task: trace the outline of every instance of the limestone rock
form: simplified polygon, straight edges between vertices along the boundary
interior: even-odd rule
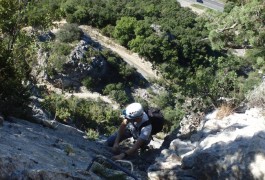
[[[81,85],[82,80],[87,76],[91,76],[92,78],[96,77],[100,77],[105,75],[107,71],[107,63],[105,59],[101,56],[90,57],[86,57],[86,53],[89,48],[94,48],[88,43],[92,43],[85,36],[75,47],[67,57],[62,65],[62,70],[57,72],[55,68],[54,71],[55,71],[53,76],[49,75],[47,71],[48,67],[49,52],[45,51],[42,49],[38,49],[37,62],[35,67],[32,71],[32,75],[35,77],[38,82],[47,81],[53,83],[55,87],[62,88],[74,88],[78,89]],[[41,40],[43,41],[47,40],[46,35],[47,34],[43,34]],[[90,60],[87,59],[90,58]]]
[[[20,119],[12,118],[12,122],[6,121],[1,129],[0,134],[0,179],[32,179],[36,180],[45,179],[54,179],[58,180],[65,179],[96,179],[92,173],[85,171],[93,156],[97,155],[100,148],[100,153],[104,155],[109,155],[108,149],[103,148],[101,144],[91,141],[89,141],[84,138],[83,139],[84,133],[72,127],[61,124],[55,129],[46,128],[39,124],[34,124]]]
[[[260,110],[252,108],[244,113],[235,113],[222,119],[216,119],[216,111],[206,116],[197,128],[195,133],[189,137],[191,139],[177,139],[172,141],[168,150],[163,150],[160,156],[156,159],[156,163],[148,168],[148,174],[149,178],[154,179],[256,179],[261,180],[265,179],[265,125],[265,118],[260,114]],[[170,157],[176,157],[173,159]]]

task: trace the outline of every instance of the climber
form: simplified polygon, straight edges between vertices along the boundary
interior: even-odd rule
[[[150,142],[152,137],[151,134],[152,129],[152,125],[150,124],[146,126],[142,127],[140,126],[145,122],[149,120],[149,119],[147,115],[144,111],[142,105],[139,103],[133,103],[129,105],[128,105],[125,110],[122,111],[123,120],[117,132],[112,135],[107,139],[106,144],[112,148],[113,153],[117,154],[118,152],[119,154],[112,157],[113,160],[120,160],[135,153],[138,149],[146,147]],[[121,153],[120,154],[119,148],[119,144],[121,141],[133,137],[136,141],[133,146],[129,149]]]

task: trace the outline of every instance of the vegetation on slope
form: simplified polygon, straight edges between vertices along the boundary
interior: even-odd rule
[[[171,127],[176,127],[184,111],[182,104],[188,98],[195,98],[204,106],[193,105],[193,111],[202,111],[210,105],[218,106],[217,99],[221,97],[235,98],[239,102],[245,98],[245,93],[261,80],[261,75],[257,72],[263,72],[265,68],[264,64],[264,18],[265,14],[264,7],[264,2],[256,0],[252,1],[228,2],[223,13],[209,11],[204,15],[199,17],[188,9],[182,7],[174,0],[148,0],[144,1],[136,0],[107,0],[90,1],[84,0],[59,0],[10,2],[9,0],[3,0],[0,4],[1,48],[0,89],[1,110],[8,115],[16,107],[20,107],[27,104],[27,91],[26,82],[32,80],[29,74],[36,57],[36,39],[39,32],[35,31],[31,36],[26,35],[20,28],[31,26],[39,30],[44,30],[50,26],[53,20],[64,18],[70,23],[86,24],[99,28],[106,35],[116,39],[122,45],[130,49],[151,62],[161,71],[164,79],[159,83],[169,91],[154,100],[164,111]],[[117,82],[101,81],[95,84],[94,80],[88,77],[82,82],[89,87],[105,83],[102,89],[103,93],[110,94],[125,105],[134,99],[120,99],[120,95],[127,97],[121,90],[125,86],[121,85],[128,80],[132,71],[128,69],[125,74],[120,74]],[[66,52],[69,47],[65,44],[68,40],[61,36],[60,48],[51,45],[53,55],[51,60],[60,68],[59,53]],[[100,53],[121,72],[125,65],[116,66],[122,61],[108,52]],[[248,50],[246,57],[237,57],[230,52],[235,48],[243,48]],[[77,116],[70,113],[71,119]],[[87,126],[92,125],[88,122]],[[136,81],[128,81],[133,83]]]

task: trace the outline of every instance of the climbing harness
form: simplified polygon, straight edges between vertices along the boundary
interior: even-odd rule
[[[87,171],[89,171],[95,161],[101,158],[102,159],[109,163],[114,167],[119,169],[125,173],[129,176],[130,176],[136,180],[138,180],[138,178],[134,175],[132,174],[133,170],[133,165],[130,161],[122,160],[117,160],[117,162],[125,162],[130,164],[131,166],[131,172],[117,164],[113,161],[109,159],[108,160],[105,156],[99,155],[95,157],[94,157],[91,162],[88,166],[86,170]]]

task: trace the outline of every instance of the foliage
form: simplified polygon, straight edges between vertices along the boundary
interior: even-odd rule
[[[34,27],[43,28],[45,29],[46,27],[51,26],[53,21],[61,18],[60,1],[62,0],[55,0],[35,1],[31,1],[29,2],[24,0],[24,4],[23,5],[26,10],[27,8],[27,12],[25,14],[25,19],[28,23],[30,25]]]
[[[178,126],[179,128],[179,124],[183,117],[184,117],[185,113],[181,108],[173,108],[169,106],[164,109],[163,110],[163,114],[166,121],[164,128],[164,131],[167,132],[171,132],[177,128]]]
[[[224,12],[226,13],[230,13],[231,11],[236,5],[234,2],[228,1],[230,2],[226,2],[224,8]]]
[[[47,65],[48,64],[47,70],[49,75],[52,76],[56,73],[54,72],[62,72],[63,70],[63,66],[66,61],[67,61],[68,57],[67,57],[70,53],[72,48],[69,44],[65,43],[55,42],[56,43],[49,42],[49,49],[46,50],[50,53],[49,54]]]
[[[89,140],[97,140],[99,137],[99,133],[96,131],[92,129],[88,128],[86,132],[86,135]]]
[[[0,99],[1,103],[0,108],[2,113],[6,115],[13,114],[17,116],[25,115],[28,111],[29,96],[30,96],[27,85],[30,80],[31,82],[30,75],[31,70],[29,64],[31,64],[32,56],[35,52],[32,45],[34,41],[34,33],[32,37],[27,36],[24,31],[20,31],[24,26],[32,25],[27,16],[29,9],[30,3],[21,1],[17,2],[17,1],[2,0],[0,3],[0,31],[1,35],[0,52]],[[38,26],[47,27],[48,22],[40,18],[38,22]],[[35,14],[34,17],[38,16],[38,14]],[[39,4],[33,2],[31,4]]]
[[[70,54],[72,48],[69,44],[65,43],[61,43],[55,42],[57,43],[52,44],[51,49],[53,54],[62,55],[66,56]]]
[[[88,89],[94,89],[96,87],[97,83],[96,83],[94,78],[87,76],[89,77],[84,78],[82,82],[83,85]]]
[[[78,40],[80,40],[82,35],[83,35],[83,33],[81,29],[79,28],[77,24],[70,24],[66,23],[68,24],[64,24],[62,28],[56,33],[56,37],[60,42],[64,42],[67,43],[72,42]]]
[[[263,20],[265,11],[263,2],[256,0],[245,4],[245,6],[236,6],[228,13],[219,14],[217,13],[208,19],[209,22],[208,27],[211,32],[209,36],[211,42],[214,48],[219,49],[225,49],[233,47],[240,47],[245,48],[250,46],[255,47],[264,47],[264,29],[265,25]]]
[[[15,1],[1,0],[0,5],[0,26],[1,30],[0,61],[0,99],[5,112],[12,111],[13,107],[27,104],[27,88],[21,82],[28,82],[30,69],[34,64],[36,43],[32,43],[38,30],[47,28],[55,20],[62,17],[70,23],[86,24],[100,28],[104,34],[114,38],[123,45],[153,63],[154,67],[159,69],[162,73],[163,78],[160,82],[169,92],[153,98],[154,103],[163,108],[167,117],[170,127],[176,127],[183,114],[183,110],[177,108],[176,94],[192,98],[197,97],[204,100],[205,104],[216,104],[216,100],[220,97],[227,97],[239,99],[244,99],[244,93],[252,89],[255,84],[259,82],[265,69],[264,62],[264,36],[264,2],[256,0],[252,1],[244,0],[245,1],[232,0],[227,3],[224,13],[212,12],[203,16],[198,17],[187,8],[181,8],[178,2],[174,0],[148,0],[144,1],[134,0],[106,1],[66,0],[28,1]],[[104,104],[70,99],[66,100],[56,97],[46,99],[46,105],[60,121],[67,122],[67,119],[74,119],[77,126],[85,130],[89,127],[94,129],[98,132],[111,132],[110,126],[115,124],[118,116]],[[135,69],[129,66],[119,57],[109,51],[99,51],[89,48],[86,55],[88,58],[81,60],[88,63],[91,56],[103,56],[110,66],[107,77],[102,77],[95,79],[89,77],[83,80],[83,84],[90,88],[101,87],[103,92],[124,105],[132,100],[128,92],[133,85],[141,85]],[[48,44],[50,53],[48,70],[52,75],[56,69],[59,73],[71,48],[68,44],[81,39],[82,33],[77,24],[66,24],[57,34],[58,42],[51,42],[56,45]],[[240,48],[251,49],[244,58],[238,58],[228,53],[230,48]],[[30,37],[19,29],[29,25],[33,26],[34,33]],[[113,113],[116,119],[112,122]]]
[[[111,25],[108,25],[101,30],[102,34],[108,37],[114,37],[112,35],[115,27]]]
[[[168,92],[160,92],[159,95],[155,95],[153,98],[152,102],[158,106],[160,108],[164,109],[164,108],[173,106],[175,102],[174,103],[174,99],[173,95]]]
[[[123,105],[128,103],[130,99],[129,98],[125,91],[124,92],[124,87],[122,83],[117,83],[119,84],[108,84],[103,91],[103,94],[108,95],[112,98],[118,102]]]
[[[122,17],[121,19],[117,21],[113,34],[113,37],[117,39],[120,43],[122,45],[127,46],[128,42],[135,37],[134,31],[134,27],[137,21],[136,18],[132,17]]]
[[[261,72],[265,72],[265,63],[263,63],[265,58],[265,50],[261,48],[257,48],[253,49],[249,49],[246,53],[246,58],[249,62],[250,65],[248,66],[251,66],[251,63],[253,67],[250,67],[255,69],[256,69],[256,70]]]
[[[42,107],[52,113],[55,118],[59,121],[66,123],[68,123],[69,119],[73,120],[73,123],[79,128],[83,130],[92,129],[97,132],[102,134],[103,133],[109,134],[113,133],[114,129],[120,122],[119,116],[121,112],[114,110],[109,106],[103,102],[97,102],[93,100],[88,100],[80,99],[73,97],[66,99],[62,96],[56,94],[46,95],[44,102],[42,103]],[[95,136],[97,133],[88,132]]]
[[[63,70],[63,64],[66,62],[67,58],[66,56],[61,56],[57,54],[54,54],[50,56],[49,59],[49,64],[48,68],[50,68],[50,71],[53,72],[53,70],[57,72],[62,72]],[[48,75],[52,75],[54,74],[50,74]]]
[[[75,152],[73,146],[69,144],[66,144],[64,151],[68,156],[74,153]]]

